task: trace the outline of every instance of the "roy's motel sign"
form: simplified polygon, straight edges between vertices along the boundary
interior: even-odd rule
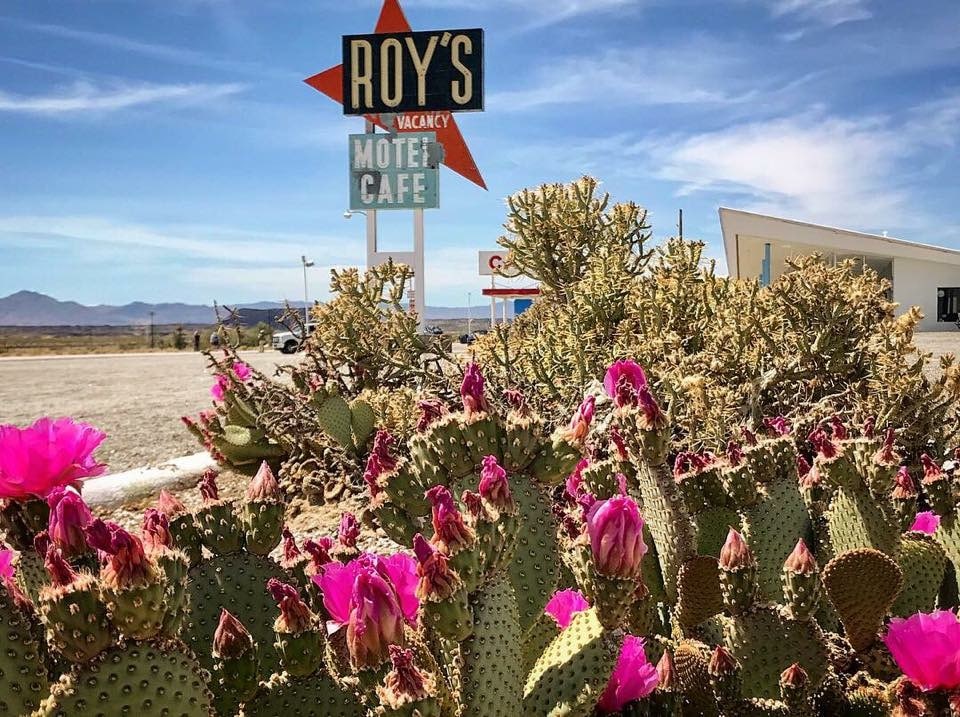
[[[442,147],[436,140],[436,132],[413,132],[394,134],[349,134],[350,192],[350,210],[421,209],[438,208],[439,166],[442,160]]]
[[[342,36],[343,80],[344,115],[367,115],[409,112],[432,112],[483,110],[483,29],[465,29],[458,30],[409,32]]]

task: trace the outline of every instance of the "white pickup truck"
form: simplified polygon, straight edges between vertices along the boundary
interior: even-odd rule
[[[281,332],[274,332],[272,336],[272,344],[273,348],[285,354],[292,354],[301,349],[301,338],[299,334],[289,331],[283,331]],[[316,328],[316,324],[311,322],[307,326],[307,333],[312,334]]]

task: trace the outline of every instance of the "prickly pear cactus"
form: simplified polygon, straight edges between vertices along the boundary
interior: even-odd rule
[[[29,610],[16,605],[8,590],[0,585],[0,713],[15,715],[28,714],[37,709],[48,690],[47,667],[45,663],[45,646],[41,637],[42,631]]]
[[[240,717],[291,717],[295,715],[306,717],[363,717],[366,713],[366,709],[353,693],[344,691],[323,671],[307,677],[295,678],[282,674],[276,674],[262,684],[258,693],[241,707]]]

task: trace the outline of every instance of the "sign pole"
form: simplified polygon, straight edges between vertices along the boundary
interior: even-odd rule
[[[374,209],[368,209],[365,214],[366,224],[367,254],[367,270],[371,269],[375,265],[376,261],[375,256],[378,250],[377,243],[377,211]],[[365,121],[365,132],[369,134],[376,133],[376,125],[367,118]]]
[[[426,307],[425,274],[424,227],[424,209],[414,209],[414,274],[418,312],[418,330],[421,334],[426,332]]]

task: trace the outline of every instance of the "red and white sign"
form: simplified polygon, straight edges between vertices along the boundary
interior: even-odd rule
[[[504,273],[503,269],[507,253],[504,249],[497,251],[479,251],[479,274],[482,276],[490,276],[495,275],[499,276],[512,277],[519,275],[519,271],[513,267]]]

